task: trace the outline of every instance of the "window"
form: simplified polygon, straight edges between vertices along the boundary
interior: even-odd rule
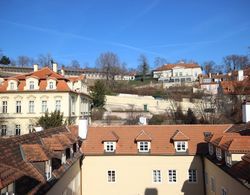
[[[0,194],[2,195],[6,195],[10,194],[10,195],[14,194],[14,184],[12,183],[10,184],[4,188],[0,189]]]
[[[229,167],[232,166],[232,158],[230,153],[229,152],[225,152],[225,159],[226,163]]]
[[[72,109],[71,107],[72,111],[73,116],[75,113],[75,100],[76,102],[75,97],[72,97],[71,100],[71,105]]]
[[[209,173],[205,172],[205,184],[208,185],[208,174]]]
[[[12,81],[10,84],[10,90],[14,90],[14,83]]]
[[[7,128],[7,126],[5,125],[1,125],[1,136],[6,136]]]
[[[116,148],[116,142],[104,142],[104,146],[105,152],[114,152]]]
[[[16,129],[16,135],[20,135],[21,133],[21,129],[20,125],[16,125],[15,131]]]
[[[159,170],[153,170],[153,181],[154,183],[158,183],[161,182],[161,171]]]
[[[138,146],[139,152],[149,152],[149,151],[150,147],[149,149],[150,145],[149,147],[150,143],[151,142],[145,141],[140,141],[139,143],[138,141]]]
[[[183,141],[176,141],[175,144],[175,148],[177,152],[186,152],[187,148],[187,142]]]
[[[221,189],[221,195],[227,195],[227,191],[223,186]]]
[[[178,72],[177,73],[176,71],[175,76],[178,76]]]
[[[193,169],[189,169],[188,172],[189,176],[189,180],[187,180],[191,183],[193,183],[197,182],[197,170]]]
[[[56,111],[60,111],[61,109],[61,100],[56,100],[55,105],[55,109]]]
[[[29,84],[29,88],[30,90],[34,90],[34,81],[30,81]]]
[[[116,175],[114,170],[109,170],[108,173],[108,182],[110,183],[114,183],[116,180]]]
[[[209,150],[209,154],[212,155],[213,155],[214,151],[213,149],[213,145],[210,143],[208,144]]]
[[[176,170],[170,170],[168,171],[169,181],[171,183],[175,183],[177,181],[176,178]]]
[[[47,110],[47,102],[48,101],[44,100],[42,102],[42,112],[46,112]]]
[[[214,192],[215,192],[215,182],[213,177],[211,177],[211,191]]]
[[[29,101],[29,113],[34,113],[34,101]]]
[[[51,165],[51,161],[49,160],[45,162],[45,174],[48,181],[51,177],[51,168],[52,170]]]
[[[16,101],[16,113],[21,113],[21,101]]]
[[[2,101],[2,113],[7,113],[7,101]]]
[[[34,126],[33,124],[29,124],[28,129],[29,129],[29,133],[33,132]]]
[[[147,104],[142,105],[144,106],[144,112],[147,112],[148,110]]]
[[[54,87],[53,82],[51,80],[49,83],[49,89],[53,89]]]
[[[216,156],[218,160],[221,160],[222,158],[221,149],[217,147],[216,148]]]
[[[180,71],[179,76],[182,76],[182,72],[181,73]]]

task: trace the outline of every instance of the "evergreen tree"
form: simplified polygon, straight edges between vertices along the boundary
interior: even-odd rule
[[[193,112],[190,108],[188,108],[187,115],[186,114],[185,124],[197,124],[197,119]]]
[[[96,81],[94,86],[93,87],[91,91],[91,95],[93,102],[94,107],[97,108],[102,108],[105,104],[106,100],[105,98],[106,88],[104,82],[100,80]]]
[[[1,60],[0,58],[0,64],[9,65],[11,61],[10,61],[9,57],[5,56],[2,56]]]
[[[50,113],[46,112],[45,111],[45,115],[40,117],[38,121],[38,124],[45,129],[61,126],[63,125],[63,114],[59,111],[55,111]]]

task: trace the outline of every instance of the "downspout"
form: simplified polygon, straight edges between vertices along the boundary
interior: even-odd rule
[[[205,173],[205,163],[204,158],[205,158],[203,154],[200,156],[201,160],[202,168],[203,182],[203,187],[204,195],[206,195],[206,188]]]

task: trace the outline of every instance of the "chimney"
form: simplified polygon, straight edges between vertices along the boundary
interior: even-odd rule
[[[246,123],[250,121],[250,102],[249,102],[245,100],[242,105],[242,119],[243,123]]]
[[[78,132],[78,136],[82,139],[86,139],[88,130],[88,119],[86,118],[81,118],[79,119]]]
[[[238,70],[238,81],[242,81],[244,78],[244,74],[243,70]]]
[[[53,71],[57,73],[58,67],[57,63],[53,63],[52,66]]]
[[[33,72],[38,71],[38,64],[34,64],[33,67],[33,71],[35,71]]]
[[[142,116],[139,118],[139,124],[142,125],[147,125],[147,118]]]
[[[209,78],[212,78],[212,74],[210,72],[209,74]]]
[[[61,75],[64,76],[65,76],[65,71],[63,67],[61,70]]]

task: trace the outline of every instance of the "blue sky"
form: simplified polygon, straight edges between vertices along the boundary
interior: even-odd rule
[[[248,48],[250,44],[250,0],[142,0],[21,0],[0,0],[1,13],[0,20],[0,48],[4,54],[12,58],[22,55],[30,56],[35,58],[40,54],[50,53],[59,64],[69,64],[74,58],[82,64],[87,62],[90,66],[94,66],[96,59],[102,52],[111,51],[117,54],[121,60],[127,63],[129,67],[137,67],[139,54],[146,55],[152,67],[155,57],[164,57],[170,62],[175,62],[180,59],[194,60],[202,64],[205,60],[213,60],[220,65],[224,56],[232,54],[246,54],[250,52]]]

